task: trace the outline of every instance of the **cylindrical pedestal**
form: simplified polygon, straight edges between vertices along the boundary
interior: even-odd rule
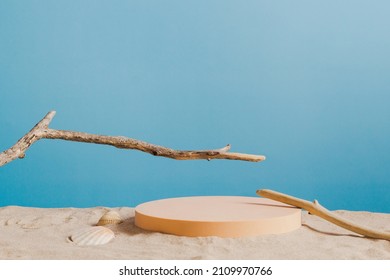
[[[284,233],[298,229],[301,225],[301,210],[297,208],[278,202],[264,198],[231,196],[201,196],[197,197],[189,197],[165,199],[148,202],[138,205],[135,209],[135,224],[142,229],[184,236],[189,236],[193,237],[204,236],[235,237],[254,236],[265,234],[277,234]]]

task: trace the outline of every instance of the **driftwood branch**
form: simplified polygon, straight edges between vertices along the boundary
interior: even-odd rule
[[[264,189],[262,190],[257,190],[256,193],[261,196],[267,198],[291,205],[307,210],[310,213],[318,216],[332,223],[344,228],[348,230],[362,235],[368,237],[372,238],[390,240],[390,233],[386,232],[381,232],[365,227],[361,226],[343,218],[333,213],[322,206],[321,206],[316,199],[312,202],[297,198],[271,190]]]
[[[220,159],[239,160],[255,162],[264,160],[265,156],[229,152],[230,144],[220,149],[210,150],[187,151],[175,150],[134,139],[121,136],[109,136],[92,134],[80,132],[52,129],[48,127],[56,112],[52,110],[12,147],[0,154],[0,167],[18,158],[24,158],[26,150],[35,142],[41,139],[60,139],[64,140],[100,144],[109,145],[123,149],[133,149],[159,156],[180,160],[213,159]]]

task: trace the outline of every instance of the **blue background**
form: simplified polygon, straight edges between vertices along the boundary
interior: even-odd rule
[[[28,150],[25,159],[14,161],[0,168],[0,205],[18,205],[44,207],[134,206],[141,202],[168,197],[200,195],[241,195],[254,196],[257,189],[265,187],[310,200],[317,198],[327,208],[390,212],[390,109],[390,22],[388,1],[98,1],[4,1],[0,1],[0,151],[9,148],[51,109],[58,111],[50,127],[101,134],[126,136],[177,149],[213,149],[232,143],[232,151],[267,155],[267,160],[260,163],[221,160],[207,161],[179,161],[156,157],[137,151],[116,149],[112,147],[55,140],[40,140]]]

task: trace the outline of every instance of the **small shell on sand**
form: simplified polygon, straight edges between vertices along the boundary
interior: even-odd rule
[[[100,226],[112,224],[117,224],[122,223],[123,220],[122,219],[118,212],[114,211],[109,211],[103,215],[100,219],[97,224],[97,226]]]
[[[95,226],[89,228],[83,229],[76,232],[69,237],[69,240],[80,246],[97,245],[102,245],[107,243],[111,241],[115,236],[114,232],[109,229],[105,227],[99,226]]]

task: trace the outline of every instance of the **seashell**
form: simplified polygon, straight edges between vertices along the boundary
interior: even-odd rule
[[[73,234],[69,237],[69,240],[80,246],[89,245],[102,245],[107,243],[111,241],[115,236],[114,232],[111,230],[105,227],[99,226],[95,226],[89,228],[78,231]]]
[[[117,224],[122,223],[122,219],[118,212],[114,211],[109,211],[103,215],[100,219],[97,224],[97,226],[100,226],[112,224]]]

